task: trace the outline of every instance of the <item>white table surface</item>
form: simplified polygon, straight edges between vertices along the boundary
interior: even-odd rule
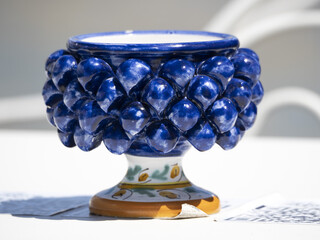
[[[320,139],[258,138],[247,137],[243,139],[235,149],[230,151],[224,151],[218,146],[214,146],[212,150],[200,153],[193,149],[188,152],[183,162],[186,175],[194,183],[216,193],[222,199],[253,199],[260,196],[276,192],[291,200],[320,199]],[[69,196],[92,195],[103,189],[110,187],[118,183],[125,174],[127,165],[124,155],[119,156],[109,153],[103,145],[89,153],[85,153],[76,148],[68,149],[60,143],[55,132],[7,131],[1,130],[0,135],[0,193],[20,193],[45,196]],[[281,239],[285,238],[296,239],[320,239],[320,225],[251,223],[243,222],[215,222],[210,218],[178,220],[107,220],[101,221],[61,220],[15,217],[8,214],[0,214],[0,239],[89,239],[105,239],[111,237],[138,239],[146,238],[161,239],[212,237],[220,239]]]

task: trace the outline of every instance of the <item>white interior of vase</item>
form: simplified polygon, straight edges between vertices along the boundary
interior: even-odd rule
[[[223,38],[207,35],[184,34],[176,33],[172,34],[168,33],[142,34],[133,34],[128,33],[126,34],[102,35],[100,36],[88,37],[81,40],[83,42],[93,43],[110,44],[146,44],[177,43],[200,42],[219,40]]]

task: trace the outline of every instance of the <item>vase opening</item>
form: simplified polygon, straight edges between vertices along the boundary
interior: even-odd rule
[[[105,44],[152,44],[175,43],[181,43],[200,42],[220,40],[223,38],[215,36],[207,35],[194,34],[167,32],[169,33],[144,33],[136,34],[131,31],[128,31],[123,34],[104,35],[84,38],[80,41],[85,42]]]
[[[98,57],[106,61],[115,71],[119,65],[130,57],[140,59],[150,65],[154,72],[166,61],[171,58],[184,59],[197,63],[199,63],[213,56],[224,56],[229,57],[235,54],[239,46],[239,40],[234,36],[227,34],[199,31],[184,31],[162,30],[154,31],[133,31],[111,32],[92,33],[74,36],[70,38],[67,43],[67,47],[69,52],[76,55],[82,60],[92,57]]]
[[[198,31],[179,31],[160,30],[156,31],[134,31],[112,32],[107,32],[79,35],[69,38],[68,44],[68,48],[72,51],[79,49],[111,51],[119,52],[126,51],[153,51],[157,52],[178,51],[199,51],[225,48],[237,49],[239,45],[238,39],[232,35],[226,34],[208,32]]]

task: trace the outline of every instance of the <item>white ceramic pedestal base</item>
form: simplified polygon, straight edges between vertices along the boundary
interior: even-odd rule
[[[210,192],[194,185],[188,180],[184,174],[181,163],[181,157],[139,157],[131,155],[127,155],[129,166],[125,177],[119,184],[109,189],[100,192],[91,199],[90,206],[91,213],[99,215],[121,217],[157,218],[166,217],[173,217],[177,215],[181,212],[181,204],[187,203],[195,206],[208,214],[211,214],[219,211],[220,204],[217,196]]]

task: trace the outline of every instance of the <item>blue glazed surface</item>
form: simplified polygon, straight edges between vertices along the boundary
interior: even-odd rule
[[[117,70],[116,74],[119,81],[125,90],[128,96],[131,96],[136,97],[140,94],[142,89],[151,76],[151,68],[149,65],[142,61],[138,59],[129,59],[127,60],[121,64]]]
[[[68,147],[72,147],[76,146],[74,139],[74,135],[73,133],[63,132],[58,129],[57,128],[58,135],[60,140],[64,146]]]
[[[56,127],[55,123],[54,122],[53,113],[55,109],[56,108],[53,108],[47,107],[46,112],[47,119],[50,124],[55,127]]]
[[[131,135],[135,135],[141,131],[146,125],[148,122],[150,118],[150,114],[142,104],[143,103],[137,102],[132,102],[127,106],[123,109],[120,115],[120,119],[123,129]]]
[[[151,106],[157,113],[159,115],[165,110],[167,106],[174,97],[175,95],[175,91],[169,83],[165,80],[161,78],[154,78],[147,84],[143,91],[142,98],[142,100]]]
[[[63,97],[63,96],[60,91],[56,88],[52,80],[48,80],[45,84],[43,88],[42,94],[46,105],[49,107],[55,107],[58,103],[62,101]]]
[[[221,85],[223,90],[225,89],[228,84],[228,83],[233,76],[235,71],[234,66],[229,59],[223,56],[215,56],[203,62],[200,66],[197,73],[207,75],[218,80],[219,81]]]
[[[108,150],[113,153],[117,154],[121,154],[127,151],[132,143],[129,137],[125,132],[120,123],[116,120],[109,124],[105,129],[103,137],[103,141]]]
[[[188,140],[197,150],[201,151],[205,151],[210,149],[214,144],[217,136],[216,133],[217,130],[210,125],[209,122],[203,119],[200,119],[196,125],[186,133],[186,136]]]
[[[264,94],[264,90],[262,85],[260,81],[258,81],[256,85],[252,88],[252,102],[254,102],[257,106],[260,103],[262,99]]]
[[[239,119],[241,124],[240,124],[243,128],[247,130],[252,127],[255,121],[257,113],[257,109],[256,105],[252,102],[239,114]]]
[[[95,135],[95,134],[103,129],[103,127],[109,123],[111,119],[108,116],[100,107],[96,101],[92,100],[90,101],[86,101],[80,108],[79,113],[80,111],[79,118],[79,124],[82,129],[88,133],[91,134]]]
[[[67,86],[72,80],[77,79],[76,71],[77,67],[77,62],[75,58],[73,56],[69,55],[64,55],[60,57],[59,57],[55,63],[53,68],[52,77],[53,82],[55,85],[62,93]]]
[[[171,151],[166,153],[155,150],[151,147],[149,145],[146,140],[147,139],[145,136],[141,136],[141,137],[133,142],[130,147],[126,153],[133,155],[142,156],[155,156],[159,157],[168,156],[178,156],[184,154],[190,147],[190,145],[188,141],[182,136],[180,136],[179,140],[175,146]]]
[[[113,32],[89,34],[81,35],[69,38],[67,45],[69,51],[73,54],[77,54],[83,59],[91,57],[97,57],[106,61],[113,69],[117,69],[121,63],[130,58],[136,58],[144,61],[150,65],[155,72],[159,68],[161,64],[173,58],[178,59],[184,59],[193,62],[199,63],[204,60],[216,55],[227,56],[233,55],[239,46],[239,42],[236,37],[226,34],[196,31],[165,31],[140,31],[118,32]],[[218,39],[213,41],[173,43],[127,44],[97,43],[83,41],[88,37],[101,36],[106,36],[125,35],[154,34],[169,34],[167,35],[182,34],[217,37]]]
[[[170,122],[164,121],[156,121],[149,125],[149,126],[146,133],[147,138],[147,142],[151,148],[155,150],[163,153],[167,153],[174,149],[176,146],[180,137],[179,132]]]
[[[233,127],[236,121],[238,114],[238,113],[235,106],[230,99],[226,98],[222,98],[214,102],[214,103],[210,109],[208,109],[207,114],[208,119],[216,126],[221,133],[228,131]]]
[[[233,127],[228,131],[218,135],[217,141],[216,141],[218,145],[222,147],[224,150],[228,150],[234,148],[237,144],[241,138],[241,134],[240,130],[236,127]]]
[[[63,49],[61,49],[52,53],[48,58],[45,64],[45,69],[48,77],[51,78],[52,76],[53,68],[56,62],[61,56],[70,54],[69,52]]]
[[[86,50],[91,51],[103,51],[107,53],[116,52],[134,52],[138,50],[143,53],[148,52],[148,53],[161,52],[169,52],[173,53],[191,51],[199,52],[203,51],[214,50],[237,49],[239,45],[239,42],[237,38],[233,36],[228,34],[218,33],[199,31],[186,31],[166,30],[154,31],[136,31],[114,32],[105,32],[89,34],[85,34],[76,36],[69,38],[67,45],[69,50],[74,51]],[[90,37],[122,35],[127,35],[152,34],[165,34],[169,35],[176,34],[182,34],[204,36],[210,36],[220,38],[213,41],[188,42],[158,43],[154,43],[136,44],[132,43],[128,44],[119,44],[105,43],[87,42],[83,40]]]
[[[172,106],[172,107],[169,111],[168,115],[168,119],[183,132],[187,131],[193,127],[197,122],[200,116],[200,112],[198,108],[189,100],[186,98],[184,98]]]
[[[173,86],[177,89],[177,92],[182,91],[194,76],[196,70],[194,64],[189,61],[181,59],[174,59],[166,62],[164,64],[161,68],[159,74],[159,76],[170,81]]]
[[[215,101],[219,94],[219,84],[213,79],[207,76],[203,75],[199,75],[199,76],[194,77],[191,81],[188,87],[187,93],[187,97],[192,100],[196,101],[202,107],[203,111],[206,111],[209,106]]]
[[[243,80],[239,79],[233,78],[229,83],[227,88],[224,94],[224,96],[232,100],[236,107],[239,113],[240,112],[244,110],[248,105],[251,101],[252,91],[248,83]]]
[[[80,108],[84,102],[88,99],[89,96],[84,90],[80,84],[77,80],[74,80],[70,82],[66,88],[63,94],[63,101],[68,108],[75,113],[79,114]]]
[[[86,151],[90,151],[96,148],[101,144],[102,138],[102,132],[97,133],[99,134],[93,135],[88,133],[82,129],[78,126],[75,127],[74,135],[74,139],[75,143],[81,150]]]
[[[260,60],[259,61],[259,56],[252,50],[248,48],[240,48],[242,49],[238,49],[237,54],[242,54],[250,56],[255,59],[255,60],[259,62]]]
[[[98,58],[92,58],[94,57],[87,59],[86,59],[80,62],[78,67],[77,69],[77,73],[78,79],[80,83],[86,91],[93,95],[95,95],[103,80],[105,79],[113,76],[113,72],[110,66],[104,61]]]
[[[61,141],[67,147],[77,146],[84,151],[89,151],[99,146],[102,141],[108,150],[116,154],[125,153],[142,156],[174,156],[183,154],[191,145],[200,151],[209,150],[216,143],[226,150],[234,148],[247,129],[253,125],[257,114],[256,105],[260,103],[264,92],[260,80],[260,68],[258,55],[249,49],[238,49],[238,40],[231,35],[213,33],[185,31],[140,31],[142,32],[103,33],[78,36],[69,39],[68,50],[59,50],[50,55],[46,63],[47,80],[42,91],[44,101],[47,106],[47,116],[50,123],[58,128],[58,134]],[[83,41],[89,37],[125,34],[185,34],[217,37],[217,39],[199,42],[128,44],[98,43]]]
[[[77,117],[71,110],[67,108],[63,102],[60,102],[54,110],[53,113],[53,117],[55,125],[60,131],[65,132],[72,132],[77,121]]]
[[[109,109],[114,102],[118,102],[124,95],[124,93],[120,86],[117,84],[117,80],[113,77],[112,77],[105,79],[101,84],[96,95],[96,99],[101,108],[106,112],[109,112]]]
[[[237,54],[232,58],[232,62],[236,70],[234,74],[234,77],[239,78],[241,78],[248,82],[248,83],[251,87],[255,85],[259,79],[261,71],[260,65],[258,61],[250,55],[241,53],[242,54]]]

